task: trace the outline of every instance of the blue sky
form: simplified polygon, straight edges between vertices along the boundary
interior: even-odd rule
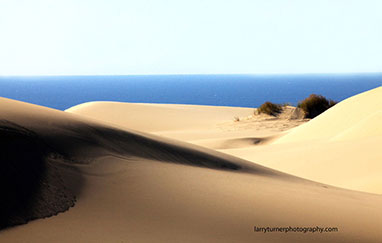
[[[0,0],[0,75],[61,75],[176,74],[209,73],[321,73],[344,72],[382,72],[382,1],[322,0],[192,0],[188,1],[176,0],[142,0],[136,1],[120,0]]]

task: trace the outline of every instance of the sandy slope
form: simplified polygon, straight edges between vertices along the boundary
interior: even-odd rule
[[[294,129],[270,145],[262,147],[249,147],[225,150],[228,153],[246,159],[259,162],[264,165],[305,178],[351,189],[378,193],[382,193],[382,153],[381,149],[382,141],[382,87],[380,87],[355,96],[343,101],[311,121]]]
[[[382,169],[382,154],[379,148],[382,143],[382,116],[382,86],[343,101],[309,122],[291,130],[287,130],[304,122],[297,120],[279,119],[263,116],[254,116],[250,117],[251,113],[245,114],[240,113],[242,109],[230,108],[222,115],[220,110],[198,106],[193,106],[193,117],[187,117],[187,122],[203,122],[208,125],[190,128],[186,124],[181,130],[179,118],[173,120],[171,116],[167,116],[173,105],[162,105],[161,113],[168,118],[169,124],[176,123],[176,130],[163,129],[159,127],[153,132],[160,135],[174,138],[217,150],[279,170],[305,178],[345,188],[376,193],[382,193],[382,178],[380,173]],[[128,126],[130,122],[129,114],[132,106],[138,111],[141,104],[128,104],[102,102],[79,105],[67,111],[84,115],[124,126]],[[109,110],[111,114],[118,109],[120,115],[118,121],[111,116],[104,117],[101,113],[93,112],[99,110]],[[146,117],[135,113],[134,117],[137,123],[142,122]],[[202,115],[206,111],[211,111],[216,119],[210,119]],[[231,117],[240,117],[240,122],[234,122]],[[144,105],[155,110],[155,105]],[[147,127],[142,127],[141,130],[150,131]],[[142,110],[143,114],[152,110]]]
[[[223,120],[234,120],[234,116],[241,117],[252,115],[254,109],[250,108],[224,107],[188,105],[166,104],[148,104],[132,103],[110,102],[89,102],[70,108],[66,111],[79,114],[115,124],[130,129],[134,129],[149,132],[187,130],[197,130],[202,127],[213,128],[215,124]]]
[[[165,137],[194,143],[199,145],[205,142],[211,144],[219,143],[223,141],[227,144],[231,138],[236,141],[239,137],[247,141],[273,137],[274,135],[279,136],[280,132],[299,125],[305,121],[296,119],[288,120],[291,115],[290,108],[287,108],[289,116],[278,119],[265,115],[254,115],[255,108],[221,107],[192,105],[155,104],[121,103],[119,102],[90,102],[75,106],[66,110],[67,112],[76,114],[112,124],[125,128],[148,132],[153,134],[160,135]]]
[[[314,140],[324,139],[327,140],[344,140],[382,136],[382,130],[381,126],[382,122],[381,118],[382,108],[382,87],[374,89],[349,98],[341,102],[335,106],[306,124],[295,129],[282,138],[281,138],[275,143],[284,143]]]
[[[3,144],[7,144],[3,134],[9,134],[10,129],[29,132],[18,132],[20,138],[34,135],[30,143],[11,143],[9,149],[2,152],[8,158],[26,150],[34,157],[25,157],[20,164],[42,164],[56,172],[55,176],[32,177],[19,186],[35,181],[44,183],[36,183],[35,198],[45,198],[44,189],[52,181],[57,189],[49,195],[61,195],[69,192],[77,198],[75,206],[56,216],[32,221],[25,225],[13,227],[0,231],[0,242],[380,242],[382,234],[379,229],[382,218],[382,197],[378,195],[346,190],[293,177],[229,155],[163,137],[168,133],[172,136],[216,145],[223,141],[230,141],[223,151],[230,149],[236,151],[246,148],[256,149],[288,145],[282,144],[252,145],[258,140],[247,140],[275,136],[285,128],[280,121],[267,118],[256,118],[253,126],[250,116],[252,112],[248,109],[226,108],[192,108],[193,115],[188,115],[184,108],[177,110],[163,106],[156,116],[146,111],[156,112],[160,107],[131,104],[129,109],[107,105],[109,113],[93,104],[89,107],[98,117],[92,121],[91,114],[77,115],[6,99],[0,99],[0,115],[3,122],[0,131]],[[253,226],[306,226],[339,227],[338,233],[253,233]],[[38,210],[43,215],[50,215],[61,208],[47,210],[42,203],[35,204],[32,199],[27,203],[31,210]],[[50,196],[49,200],[65,207],[71,206]],[[150,120],[145,123],[135,119],[139,114]],[[239,122],[234,122],[232,116],[248,117]],[[167,111],[174,114],[172,118],[159,115]],[[285,157],[279,157],[278,161],[291,162]],[[157,136],[134,130],[154,132]],[[20,216],[12,211],[7,217]],[[109,119],[114,114],[119,121]],[[220,141],[206,141],[209,137]],[[18,197],[22,198],[24,194],[19,192]],[[259,126],[269,124],[269,128]]]

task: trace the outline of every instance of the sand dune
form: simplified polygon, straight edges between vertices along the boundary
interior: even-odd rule
[[[284,136],[276,140],[271,145],[260,147],[249,147],[224,150],[224,152],[249,160],[258,162],[263,165],[305,178],[350,189],[378,193],[382,193],[382,155],[380,148],[382,141],[381,125],[382,99],[382,87],[355,96],[343,101],[311,121],[291,130]]]
[[[381,137],[382,135],[382,126],[380,125],[382,122],[382,109],[380,109],[375,112],[370,114],[354,125],[347,129],[332,137],[331,140],[340,140],[361,139],[371,137]],[[379,107],[382,107],[382,103],[381,106]]]
[[[153,133],[189,142],[226,153],[304,178],[350,189],[382,194],[382,180],[380,174],[382,170],[382,155],[379,151],[379,147],[382,142],[381,126],[380,126],[382,107],[382,88],[380,87],[343,101],[319,116],[305,124],[298,120],[281,119],[264,116],[242,116],[239,122],[234,122],[230,117],[240,117],[240,113],[233,108],[229,109],[230,116],[227,112],[223,115],[213,114],[221,120],[204,121],[209,126],[200,126],[189,131],[186,125],[182,130],[178,121],[178,126],[176,131],[158,129]],[[103,114],[97,113],[90,114],[86,111],[91,107],[96,110],[98,105],[103,104],[112,112],[114,103],[101,103],[85,105],[81,109],[68,111],[101,119]],[[188,122],[195,120],[203,120],[202,107],[193,106],[193,118],[187,118]],[[125,126],[130,122],[120,117],[119,121],[108,117],[107,121]],[[119,108],[125,112],[129,112],[129,106],[134,108],[135,104],[120,104]],[[304,124],[294,129],[284,131],[300,124]],[[142,116],[137,115],[137,121]],[[170,122],[174,121],[169,118]]]
[[[189,130],[199,129],[201,127],[206,127],[211,128],[218,122],[225,120],[234,120],[235,116],[242,117],[252,115],[254,109],[250,108],[226,107],[188,105],[166,104],[146,104],[132,103],[110,102],[89,102],[67,109],[67,112],[79,114],[93,118],[105,122],[109,122],[129,129],[133,129],[150,132],[166,131]]]
[[[2,168],[13,172],[12,176],[4,178],[1,185],[8,191],[0,209],[4,225],[11,225],[34,219],[27,224],[0,230],[0,242],[308,242],[379,242],[382,236],[379,229],[382,218],[382,197],[378,195],[348,190],[298,178],[221,152],[239,153],[245,150],[246,155],[253,152],[262,156],[268,164],[266,153],[272,153],[279,163],[286,165],[292,162],[289,157],[277,151],[291,151],[289,143],[278,144],[264,141],[275,139],[286,129],[297,125],[302,122],[252,117],[253,109],[166,105],[123,104],[115,103],[93,103],[75,107],[64,112],[6,99],[0,99],[1,130],[1,144],[6,148],[2,153]],[[256,233],[253,226],[264,227],[337,227],[340,231],[333,233]],[[29,213],[4,207],[24,198]],[[357,136],[358,140],[366,143],[379,142],[379,137],[368,137],[367,141]],[[340,160],[338,167],[345,169],[344,164],[348,158],[346,154]],[[33,185],[34,191],[30,197],[22,191],[29,191],[28,184]],[[17,175],[25,179],[14,187]],[[316,148],[327,148],[322,140]],[[238,123],[233,120],[235,116],[242,118]],[[202,147],[185,142],[191,142],[206,146]],[[361,128],[352,128],[362,134]],[[41,218],[59,213],[55,217]],[[364,121],[374,121],[374,117]]]
[[[330,139],[339,136],[337,139],[341,137],[341,134],[347,134],[343,139],[350,138],[377,136],[382,136],[381,123],[380,119],[382,110],[382,87],[374,89],[349,98],[341,102],[306,124],[299,127],[290,132],[285,136],[274,143],[294,142],[321,139]]]
[[[123,128],[133,129],[167,137],[198,144],[207,140],[211,141],[214,140],[219,143],[223,141],[235,140],[239,138],[244,140],[259,139],[264,140],[275,135],[279,136],[280,132],[299,125],[305,122],[304,120],[294,119],[289,119],[292,114],[291,108],[287,108],[286,117],[277,118],[264,115],[258,115],[254,116],[255,109],[251,108],[225,107],[220,107],[193,105],[151,104],[143,104],[112,102],[89,102],[67,109],[66,112],[72,113],[116,125]]]

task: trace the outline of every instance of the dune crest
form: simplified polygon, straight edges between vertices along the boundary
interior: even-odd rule
[[[65,112],[7,99],[1,97],[0,141],[3,149],[2,156],[1,185],[5,194],[0,206],[0,228],[26,223],[30,220],[51,216],[68,209],[74,205],[76,192],[81,185],[74,185],[78,188],[69,189],[72,180],[82,180],[72,178],[82,176],[76,172],[78,165],[90,165],[99,158],[107,156],[117,156],[127,159],[133,157],[158,161],[217,169],[248,172],[273,175],[281,174],[269,169],[239,159],[222,157],[219,153],[176,143],[145,134],[124,130],[106,125],[74,115]],[[67,177],[68,181],[62,179]]]
[[[360,94],[359,94],[344,100],[312,120],[310,122],[292,130],[286,135],[275,141],[276,144],[281,143],[295,142],[311,140],[326,139],[330,139],[340,135],[342,133],[346,132],[348,138],[360,136],[380,136],[382,135],[380,127],[380,113],[382,110],[382,86]],[[356,132],[362,127],[366,127],[368,128],[361,132]]]
[[[173,105],[137,104],[106,102],[96,102],[77,106],[68,110],[69,112],[109,122],[126,128],[131,124],[134,129],[157,134],[164,137],[168,137],[213,149],[278,170],[301,177],[349,189],[378,193],[382,193],[382,181],[380,176],[382,155],[379,151],[378,147],[382,142],[380,119],[382,91],[382,86],[355,96],[341,102],[314,119],[307,122],[303,120],[290,120],[286,112],[288,120],[264,115],[253,116],[253,110],[248,110],[246,114],[239,113],[245,110],[237,108],[226,108],[222,114],[223,107],[215,110],[211,107],[193,106],[191,112],[190,108],[179,111],[179,116],[175,115]],[[160,124],[167,120],[170,127],[164,127],[153,125],[140,127],[139,124],[149,121],[151,114],[158,118]],[[210,113],[216,118],[212,119],[204,115]],[[193,128],[189,127],[188,123],[194,123]],[[233,117],[238,117],[240,121],[235,121]],[[101,111],[107,110],[104,116]],[[154,111],[160,107],[160,112]],[[171,129],[172,124],[175,128]]]

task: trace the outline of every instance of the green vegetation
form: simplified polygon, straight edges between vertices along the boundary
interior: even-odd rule
[[[263,103],[257,110],[259,114],[262,113],[264,113],[270,115],[275,116],[281,112],[282,110],[282,105],[271,103],[273,102],[266,101],[268,102]]]
[[[311,94],[310,96],[302,101],[299,102],[297,107],[301,108],[304,112],[305,114],[305,118],[313,118],[317,116],[328,109],[338,103],[332,100],[328,99],[321,95]]]

